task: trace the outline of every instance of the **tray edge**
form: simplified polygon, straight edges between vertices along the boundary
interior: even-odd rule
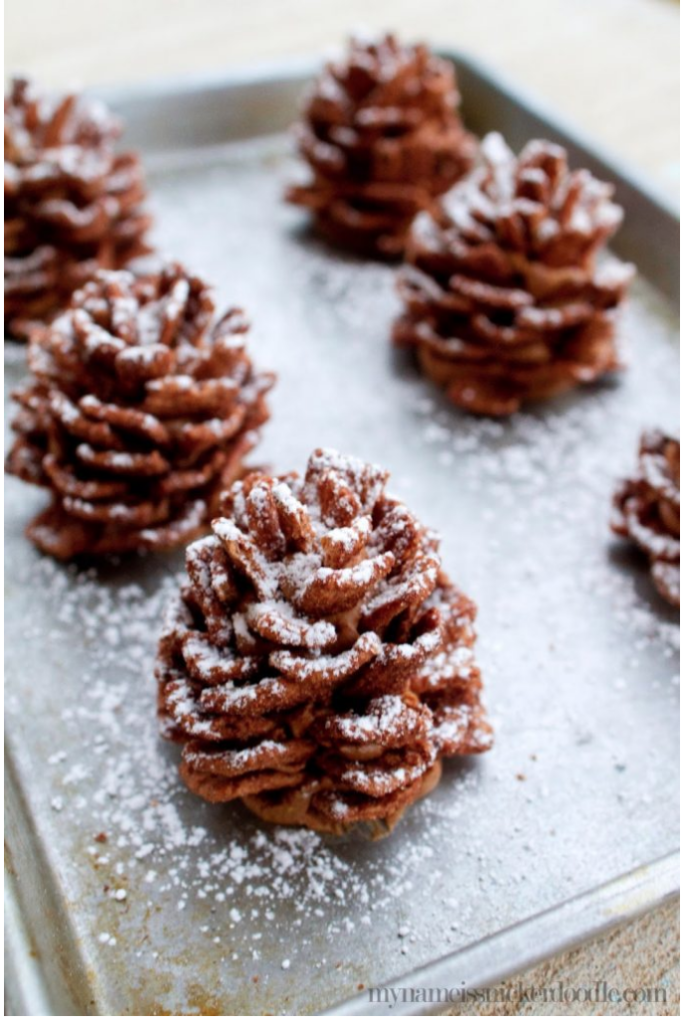
[[[508,928],[493,934],[484,940],[438,960],[376,988],[423,989],[460,987],[464,978],[468,989],[478,989],[509,979],[548,959],[585,943],[675,898],[679,892],[680,852],[675,852]],[[382,1016],[387,1004],[369,1003],[366,992],[322,1012],[322,1016]],[[390,1015],[430,1015],[446,1010],[453,1002],[435,1002],[426,1011],[421,1003],[394,1005]],[[539,956],[525,951],[529,948],[538,948],[545,941],[545,950]],[[480,954],[485,942],[485,958]],[[493,960],[496,964],[494,969],[489,965]]]
[[[454,979],[471,963],[474,968],[484,942],[487,951],[499,945],[505,966],[498,970],[471,972],[472,987],[490,984],[515,974],[635,918],[673,898],[679,893],[679,853],[673,853],[488,937],[482,941],[393,980],[394,985],[419,987],[421,976],[446,970]],[[679,212],[671,198],[635,169],[591,139],[583,130],[479,59],[460,51],[448,49],[438,52],[477,77],[567,140],[572,147],[589,154],[607,173],[644,198],[668,224],[668,230],[676,230],[679,238]],[[179,77],[162,78],[126,87],[106,87],[89,90],[115,107],[177,95],[197,95],[206,90],[220,92],[238,87],[258,86],[265,79],[300,86],[321,64],[316,58],[300,58],[253,63],[240,68]],[[30,932],[24,911],[26,887],[8,870],[6,926],[9,974],[14,972],[14,981],[6,994],[14,1015],[45,1015],[45,999],[54,1005],[55,989],[37,963],[17,973],[17,958],[32,958]],[[382,1015],[379,1009],[370,1009],[362,998],[355,997],[319,1014],[336,1016]],[[556,919],[563,925],[559,938],[538,956],[519,952],[519,946],[546,934],[557,936]],[[669,300],[679,297],[679,259],[675,275],[676,287],[668,288],[667,276],[656,282]],[[393,1012],[399,1015],[420,1015],[439,1011],[437,1005],[427,1011],[412,1008]],[[10,791],[21,803],[22,797],[10,780]],[[589,927],[579,918],[582,913],[588,915]],[[19,924],[18,932],[10,937],[10,929]],[[12,835],[12,821],[8,821],[7,834]]]

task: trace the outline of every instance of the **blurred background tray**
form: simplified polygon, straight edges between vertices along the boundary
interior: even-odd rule
[[[280,374],[258,459],[282,469],[302,469],[312,446],[327,444],[383,463],[393,472],[392,488],[443,535],[444,564],[480,607],[478,651],[498,739],[494,751],[474,763],[449,764],[442,785],[381,844],[261,827],[237,807],[209,808],[184,792],[175,775],[176,751],[157,740],[151,664],[162,608],[183,557],[154,558],[79,575],[39,557],[21,537],[24,523],[45,497],[10,479],[6,489],[8,836],[10,856],[11,1014],[188,1015],[315,1013],[356,995],[349,1012],[372,1012],[365,990],[398,977],[401,984],[475,986],[499,978],[661,901],[676,888],[678,723],[675,616],[653,595],[644,565],[610,541],[607,524],[613,481],[634,466],[638,433],[647,424],[677,429],[678,361],[675,302],[679,223],[664,201],[475,62],[456,56],[467,124],[478,133],[498,127],[515,147],[537,134],[568,144],[573,160],[614,181],[627,218],[613,248],[641,269],[622,323],[630,369],[614,387],[586,390],[503,424],[471,419],[451,408],[387,340],[396,309],[393,268],[339,256],[306,233],[304,215],[281,202],[282,190],[297,170],[284,131],[312,68],[298,64],[107,94],[129,123],[127,142],[143,150],[157,219],[156,242],[216,283],[221,303],[244,305],[253,320],[253,359]],[[6,378],[11,386],[21,377],[22,354],[11,348]],[[418,1013],[424,1008],[402,1004],[391,1013]]]

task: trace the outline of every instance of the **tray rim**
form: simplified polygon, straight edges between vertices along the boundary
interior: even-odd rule
[[[392,987],[407,988],[448,986],[448,980],[466,978],[468,988],[483,987],[517,975],[540,963],[589,941],[674,899],[680,892],[680,859],[679,848],[656,860],[460,949],[372,988]],[[436,48],[436,52],[479,79],[598,163],[609,175],[641,197],[679,232],[680,209],[671,195],[538,97],[484,61],[456,48]],[[239,89],[268,84],[304,85],[320,68],[324,56],[289,57],[181,76],[165,76],[123,86],[94,86],[85,90],[116,108],[177,97],[200,97],[208,92],[229,94]],[[35,957],[26,912],[21,910],[26,894],[10,863],[5,864],[5,889],[7,961],[6,1011],[13,1015],[45,1015],[55,998],[39,960]],[[384,1016],[381,1004],[369,1004],[367,991],[319,1012],[319,1016]],[[448,1003],[404,1004],[392,1008],[391,1015],[431,1015],[447,1008]],[[22,791],[10,768],[6,776],[11,790]],[[676,296],[666,287],[662,289],[666,300],[674,303]],[[260,138],[264,133],[253,133],[247,137]]]

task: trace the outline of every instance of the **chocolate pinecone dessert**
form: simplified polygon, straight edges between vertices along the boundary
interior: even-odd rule
[[[369,822],[375,832],[391,828],[405,808],[438,784],[442,758],[484,752],[491,744],[491,730],[480,701],[481,679],[472,655],[474,606],[449,580],[441,568],[438,544],[402,503],[385,495],[386,472],[329,450],[316,450],[301,481],[296,474],[275,478],[257,472],[232,485],[210,535],[187,548],[188,580],[168,614],[157,657],[158,705],[163,735],[183,745],[180,773],[189,788],[212,803],[239,799],[264,820],[339,834],[358,822]]]
[[[314,172],[310,183],[289,188],[287,200],[310,209],[320,230],[334,242],[373,255],[392,257],[402,254],[407,233],[415,214],[431,207],[434,200],[470,169],[476,148],[474,137],[464,130],[458,113],[459,99],[453,65],[432,55],[424,45],[402,46],[390,34],[377,42],[352,41],[346,61],[328,64],[306,98],[301,122],[295,127],[299,150]]]
[[[445,390],[454,403],[471,412],[491,416],[510,415],[526,401],[548,398],[583,383],[592,382],[620,366],[614,340],[614,311],[623,298],[634,268],[612,259],[597,263],[598,254],[621,221],[622,211],[611,199],[613,188],[594,179],[586,170],[569,172],[564,149],[548,142],[532,141],[516,158],[496,132],[483,140],[479,167],[446,195],[436,213],[419,215],[406,248],[407,265],[399,276],[399,290],[406,308],[393,329],[396,344],[414,347],[423,370]]]
[[[33,378],[13,394],[21,408],[12,426],[18,435],[7,461],[7,471],[28,482],[51,489],[53,503],[28,526],[27,535],[42,551],[60,559],[175,547],[199,535],[215,513],[219,494],[240,472],[243,458],[257,440],[257,429],[269,416],[264,396],[273,383],[272,375],[255,373],[243,344],[247,326],[240,310],[232,309],[217,320],[208,285],[174,264],[154,274],[136,276],[128,271],[101,271],[73,297],[71,306],[50,325],[32,329],[27,357]]]
[[[654,583],[663,598],[675,607],[680,606],[680,440],[656,431],[650,431],[643,435],[640,443],[638,468],[635,476],[623,482],[614,498],[614,507],[611,525],[615,533],[629,539],[648,556]]]
[[[114,146],[121,130],[120,123],[99,103],[72,95],[56,99],[37,94],[30,82],[15,79],[5,103],[5,332],[24,340],[31,320],[45,321],[67,305],[70,295],[100,268],[120,268],[147,249],[143,236],[151,221],[142,206],[145,194],[142,170],[136,153],[117,153]]]

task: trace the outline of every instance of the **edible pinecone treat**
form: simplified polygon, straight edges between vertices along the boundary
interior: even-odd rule
[[[219,494],[240,473],[243,458],[257,440],[258,428],[269,416],[264,397],[275,378],[255,372],[243,344],[247,325],[240,310],[232,309],[218,320],[208,285],[174,264],[157,273],[137,276],[128,271],[101,271],[74,296],[70,307],[50,325],[32,330],[27,359],[34,377],[13,395],[21,408],[12,426],[18,435],[7,461],[7,470],[21,479],[51,489],[52,505],[31,523],[26,533],[41,550],[60,559],[175,547],[201,534],[216,511]]]
[[[255,472],[232,486],[210,536],[195,542],[187,550],[187,582],[168,614],[157,657],[158,705],[163,735],[183,745],[180,773],[189,788],[212,803],[239,799],[264,820],[339,834],[359,822],[369,823],[375,832],[391,828],[405,808],[438,784],[443,757],[481,753],[491,744],[491,731],[480,701],[481,679],[472,655],[474,606],[449,580],[441,568],[438,544],[402,503],[385,495],[386,472],[329,450],[314,451],[302,480],[296,474],[275,478]]]
[[[614,339],[614,311],[623,298],[634,268],[612,258],[597,263],[598,254],[621,221],[623,211],[611,201],[612,187],[596,180],[585,170],[570,172],[563,148],[544,141],[531,141],[517,158],[495,132],[482,141],[480,166],[445,196],[437,212],[417,217],[406,249],[407,265],[399,276],[399,291],[406,308],[393,329],[396,344],[414,348],[424,371],[444,389],[455,404],[473,413],[501,417],[513,413],[526,401],[549,398],[583,383],[593,382],[620,366]]]
[[[15,79],[5,100],[5,332],[23,341],[32,320],[46,321],[66,306],[72,293],[101,268],[119,268],[147,250],[143,236],[151,220],[142,207],[145,191],[142,171],[138,156],[131,152],[117,153],[114,148],[122,126],[102,104],[72,95],[57,99],[38,94],[27,80]]]
[[[407,233],[415,214],[427,208],[470,168],[476,148],[474,137],[464,130],[458,113],[459,99],[453,65],[432,55],[424,45],[402,46],[390,35],[375,43],[352,40],[346,61],[328,64],[306,98],[302,119],[296,128],[299,151],[314,172],[310,183],[293,187],[287,193],[288,200],[311,210],[322,233],[337,243],[373,255],[392,257],[402,254]]]
[[[658,431],[650,431],[643,435],[640,443],[638,468],[635,476],[623,482],[614,498],[614,507],[611,525],[615,533],[630,540],[648,556],[654,584],[664,599],[674,606],[680,606],[680,440]]]

